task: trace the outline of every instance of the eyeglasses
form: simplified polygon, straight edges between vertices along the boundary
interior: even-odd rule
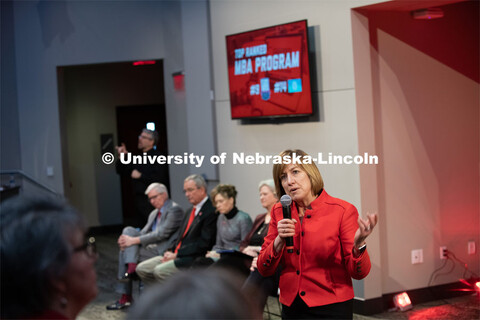
[[[144,139],[153,140],[153,138],[148,136],[143,135],[139,135],[138,138],[140,139]]]
[[[197,188],[199,187],[195,188],[191,188],[185,189],[182,191],[185,193],[190,193],[200,188]]]
[[[157,194],[153,196],[147,198],[150,200],[150,201],[155,199],[160,195],[162,194],[160,193]]]
[[[94,237],[89,237],[84,244],[76,248],[75,247],[73,251],[74,253],[76,252],[85,251],[88,256],[91,257],[95,257],[97,253],[96,246],[96,241]]]

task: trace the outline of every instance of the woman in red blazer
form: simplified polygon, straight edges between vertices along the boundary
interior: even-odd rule
[[[356,208],[348,202],[329,196],[323,188],[323,181],[319,171],[314,163],[285,163],[286,155],[291,159],[300,156],[303,161],[309,157],[303,150],[285,150],[280,155],[284,160],[282,164],[274,164],[273,175],[278,196],[289,195],[293,201],[291,207],[291,219],[283,219],[282,205],[278,202],[272,210],[270,226],[259,256],[257,264],[259,272],[264,276],[271,276],[280,264],[282,268],[280,282],[280,301],[282,305],[282,319],[318,319],[323,318],[334,319],[351,319],[353,315],[352,307],[354,295],[351,278],[362,279],[368,275],[371,266],[365,240],[372,231],[377,222],[377,214],[368,214],[366,219],[359,218]],[[287,253],[286,242],[287,237],[293,237],[294,243],[293,253]]]

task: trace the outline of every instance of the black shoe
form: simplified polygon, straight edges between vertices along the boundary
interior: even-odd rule
[[[108,310],[119,310],[130,307],[131,306],[131,302],[120,303],[120,301],[116,301],[116,302],[110,305],[107,305],[106,308]]]
[[[135,271],[132,273],[125,273],[123,277],[118,280],[121,282],[135,281],[140,280],[140,279],[137,273]]]

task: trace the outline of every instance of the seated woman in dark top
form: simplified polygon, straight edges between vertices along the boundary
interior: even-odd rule
[[[260,251],[264,238],[267,234],[270,220],[270,214],[271,210],[278,199],[275,193],[275,188],[273,179],[260,181],[259,186],[260,200],[262,207],[266,209],[266,212],[258,215],[255,219],[252,228],[246,237],[245,237],[240,245],[240,251],[255,258]]]
[[[259,253],[265,237],[268,233],[268,229],[271,217],[271,211],[274,205],[279,201],[275,191],[274,179],[269,179],[260,182],[259,185],[260,199],[262,206],[268,211],[257,216],[254,222],[252,229],[246,238],[242,242],[239,249],[244,253],[253,257],[254,258],[250,268],[251,272],[246,281],[243,289],[255,294],[257,303],[258,311],[262,312],[269,295],[276,295],[278,288],[279,273],[269,277],[263,277],[258,271],[256,265],[257,257]]]

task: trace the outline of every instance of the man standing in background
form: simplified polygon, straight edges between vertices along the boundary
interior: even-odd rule
[[[124,164],[117,158],[116,165],[116,172],[122,176],[131,178],[133,192],[134,194],[134,203],[136,212],[135,216],[136,222],[133,224],[137,227],[141,227],[146,223],[149,213],[154,209],[148,200],[147,196],[144,193],[148,185],[156,181],[160,181],[168,186],[169,182],[168,171],[166,175],[160,165],[147,163],[145,164]],[[157,132],[144,128],[138,138],[138,148],[141,152],[141,154],[146,153],[147,156],[158,156],[159,154],[155,149],[159,137]],[[124,143],[117,147],[116,148],[119,158],[123,152],[125,154],[128,152]]]

